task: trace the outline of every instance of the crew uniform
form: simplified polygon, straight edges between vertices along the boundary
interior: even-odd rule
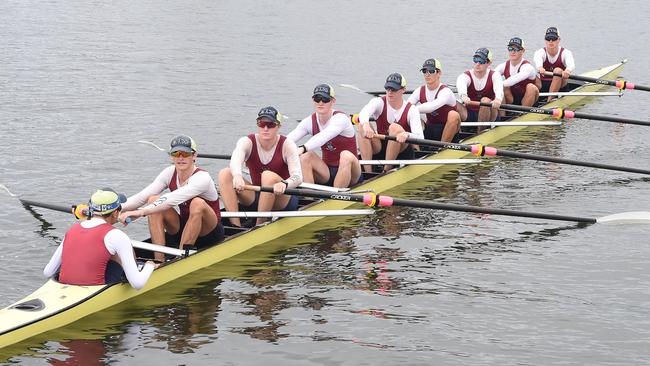
[[[575,69],[575,62],[572,51],[560,46],[559,51],[556,55],[552,56],[548,54],[546,47],[544,47],[536,51],[533,58],[535,64],[538,69],[542,67],[549,72],[553,72],[555,68],[559,68],[563,70],[567,70],[571,72]],[[542,85],[541,92],[548,92],[553,76],[540,75]],[[551,27],[547,29],[545,37],[551,37],[555,39],[559,39],[559,33],[555,27]],[[566,85],[559,90],[564,92],[568,90]]]
[[[536,84],[537,75],[537,71],[533,65],[529,61],[522,57],[521,61],[516,65],[512,65],[509,59],[496,67],[495,71],[504,76],[503,86],[511,89],[514,99],[513,104],[521,105],[522,99],[526,91],[527,84]],[[509,45],[513,45],[518,46],[520,49],[524,49],[524,43],[520,38],[516,37],[510,40]]]
[[[74,224],[65,235],[63,240],[53,255],[43,272],[46,277],[54,277],[59,270],[58,281],[65,284],[88,286],[109,284],[122,281],[124,275],[134,289],[139,289],[143,287],[155,268],[152,262],[145,264],[141,272],[137,267],[130,239],[125,233],[114,227],[102,218],[94,217],[93,218]],[[126,197],[106,188],[93,194],[89,203],[90,210],[95,214],[108,214],[119,209],[121,204],[126,201]],[[121,265],[110,259],[114,256],[119,257]]]
[[[458,76],[456,83],[457,91],[459,96],[465,95],[472,101],[480,102],[482,98],[488,98],[491,100],[503,100],[504,96],[503,89],[503,82],[500,74],[492,69],[488,69],[484,76],[480,78],[476,76],[474,70],[467,70]],[[480,48],[475,52],[474,59],[484,63],[492,62],[492,53],[486,48]],[[478,122],[478,118],[479,106],[470,104],[465,106],[467,109],[467,122]]]

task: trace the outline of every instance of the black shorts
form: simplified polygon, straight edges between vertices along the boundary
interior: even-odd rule
[[[549,92],[550,85],[552,81],[552,79],[544,80],[542,78],[541,82],[542,86],[540,92]],[[560,88],[559,92],[568,92],[569,90],[568,84]]]
[[[279,211],[292,211],[297,210],[299,204],[299,200],[298,196],[293,195],[290,199],[286,206]],[[260,192],[255,192],[255,198],[252,204],[248,206],[244,206],[240,205],[240,211],[257,211],[258,209]]]
[[[333,188],[334,181],[336,176],[338,172],[338,166],[328,166],[329,172],[329,180],[323,185],[332,186]],[[363,180],[363,174],[361,174],[359,178],[356,182],[351,183],[351,186],[358,184],[359,184],[364,181]]]
[[[439,141],[441,141],[442,136],[445,125],[443,124],[425,124],[424,135],[425,139]],[[453,138],[451,142],[456,143],[460,142],[460,134],[456,133]]]
[[[193,249],[197,250],[215,245],[223,241],[225,236],[224,232],[224,228],[221,222],[218,222],[217,226],[210,232],[204,236],[199,236],[197,239]],[[170,247],[179,248],[181,238],[186,222],[181,219],[181,225],[178,233],[173,235],[166,233],[166,246]]]
[[[399,153],[396,159],[399,160],[409,160],[414,159],[414,151],[410,143],[405,150]],[[381,150],[377,153],[372,156],[372,160],[385,160],[386,149],[388,140],[381,140]]]

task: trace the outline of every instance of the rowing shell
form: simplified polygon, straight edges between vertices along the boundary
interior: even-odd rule
[[[170,261],[155,270],[146,285],[140,290],[135,290],[127,283],[97,286],[75,286],[62,284],[50,279],[40,288],[32,294],[0,311],[0,349],[53,329],[67,325],[77,320],[153,290],[171,281],[202,268],[215,264],[285,235],[323,218],[321,217],[301,217],[299,218],[284,218],[228,237],[223,243],[184,258]],[[425,165],[408,165],[366,181],[355,189],[363,190],[368,189],[377,193],[381,193],[436,170],[450,169],[443,165],[427,164]],[[500,126],[467,139],[463,143],[480,143],[486,145],[491,144],[530,127],[523,125],[516,126]],[[625,61],[583,74],[584,76],[614,80],[622,70]],[[308,205],[304,210],[342,210],[356,203],[346,201],[326,200]],[[471,154],[465,151],[445,150],[424,158],[429,160],[466,158]],[[566,108],[576,104],[586,97],[579,95],[562,97],[544,107]],[[607,87],[600,84],[585,84],[575,90],[582,92],[594,92]],[[539,120],[539,115],[523,114],[512,121],[523,122]]]

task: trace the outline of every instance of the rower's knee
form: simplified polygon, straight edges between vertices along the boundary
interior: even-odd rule
[[[492,103],[492,100],[490,98],[486,97],[482,97],[480,101],[482,103]]]
[[[389,126],[389,127],[388,131],[390,135],[395,135],[399,133],[404,132],[404,130],[399,124],[395,123],[391,123]]]
[[[555,67],[557,68],[554,68],[553,73],[558,74],[562,74],[564,70],[559,67]]]
[[[354,161],[358,159],[350,151],[346,150],[345,150],[341,152],[339,160],[339,169],[341,169],[341,167],[346,167],[351,166]]]
[[[312,156],[315,154],[312,152],[307,152],[301,155],[300,154],[300,159],[301,167],[306,169],[307,168],[311,168],[312,166],[311,162]]]
[[[226,184],[232,183],[233,178],[231,170],[229,167],[220,170],[218,174],[218,178],[219,186],[224,186],[222,185]]]
[[[449,111],[448,116],[446,124],[451,126],[457,131],[461,130],[460,129],[461,119],[460,114],[456,111]]]
[[[148,204],[150,204],[154,202],[160,198],[160,195],[153,195],[149,197],[148,196],[147,203]]]
[[[189,212],[190,216],[199,215],[200,215],[202,211],[207,205],[206,201],[203,199],[199,197],[195,197],[190,201],[189,208]]]
[[[539,91],[538,87],[534,84],[528,84],[526,87],[526,93],[529,93],[534,95],[538,95],[539,93]]]
[[[275,173],[269,170],[267,170],[261,173],[261,181],[262,185],[266,186],[270,186],[280,181],[281,177]]]

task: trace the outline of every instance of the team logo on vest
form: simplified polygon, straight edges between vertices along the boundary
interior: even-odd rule
[[[336,149],[331,142],[328,142],[325,146],[325,147],[328,151],[332,152],[336,151]]]

